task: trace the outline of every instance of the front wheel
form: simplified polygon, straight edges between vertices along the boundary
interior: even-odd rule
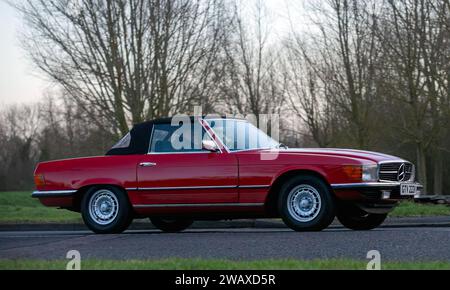
[[[166,219],[155,217],[149,219],[151,220],[151,221],[154,226],[159,229],[165,232],[175,233],[176,232],[180,232],[186,229],[192,225],[193,221],[188,219]]]
[[[132,213],[128,199],[124,191],[114,187],[105,187],[97,188],[97,187],[89,190],[82,199],[81,209],[82,217],[87,227],[97,234],[113,234],[120,233],[127,229],[132,220]]]
[[[386,220],[387,214],[371,214],[364,211],[355,206],[341,206],[337,215],[339,222],[347,228],[360,231],[365,230],[371,230],[378,227]]]
[[[282,186],[279,197],[278,204],[279,213],[286,225],[296,231],[320,231],[328,227],[332,222],[335,216],[335,206],[334,199],[327,185],[319,178],[312,176],[299,176],[290,180]]]

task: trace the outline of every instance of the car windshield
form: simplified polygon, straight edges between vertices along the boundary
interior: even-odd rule
[[[280,144],[249,122],[242,120],[218,119],[208,119],[206,120],[217,135],[223,142],[227,146],[230,151],[235,151],[257,149],[278,148]]]

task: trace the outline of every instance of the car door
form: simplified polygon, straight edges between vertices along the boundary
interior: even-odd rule
[[[226,152],[213,152],[195,148],[174,149],[172,142],[173,136],[181,127],[168,124],[154,124],[150,145],[149,154],[142,157],[138,165],[137,172],[139,203],[143,205],[181,205],[202,205],[228,203],[238,203],[238,162],[235,156]],[[203,127],[196,120],[192,125],[191,137],[182,137],[193,139],[194,126],[201,126],[202,138],[210,138]],[[195,147],[193,140],[191,147]]]

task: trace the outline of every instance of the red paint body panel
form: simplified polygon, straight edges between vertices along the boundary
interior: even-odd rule
[[[40,198],[40,202],[44,205],[50,207],[54,207],[69,208],[73,207],[74,202],[74,198],[72,197],[62,197],[56,198],[50,197],[52,198]]]
[[[229,203],[238,202],[238,165],[236,156],[231,154],[203,153],[186,153],[184,154],[149,154],[142,157],[141,161],[155,163],[156,165],[152,167],[138,167],[137,181],[139,185],[143,190],[131,195],[132,203],[142,204],[201,203]],[[184,188],[187,187],[210,187],[213,189],[177,190],[165,190],[160,192],[153,190],[145,190],[145,188],[157,188],[178,187]]]
[[[40,163],[35,171],[35,174],[44,174],[45,186],[36,188],[39,190],[69,190],[73,189],[77,190],[86,186],[99,184],[116,185],[124,188],[137,187],[136,172],[138,163],[142,157],[138,155],[131,155],[127,156],[108,156],[94,157],[71,159]]]

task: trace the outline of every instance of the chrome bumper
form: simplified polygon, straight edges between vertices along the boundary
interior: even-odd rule
[[[54,198],[61,197],[68,197],[73,195],[78,191],[76,190],[56,190],[54,191],[35,191],[32,193],[32,197],[35,198],[43,198],[50,197]]]
[[[330,186],[334,189],[394,189],[401,186],[399,185],[403,184],[399,182],[368,182],[364,183],[349,183],[337,184],[333,184]],[[420,189],[424,188],[421,184],[417,183],[412,183],[410,184],[415,185]]]
[[[365,183],[356,183],[334,184],[331,185],[332,189],[336,191],[336,193],[340,192],[344,192],[350,190],[359,192],[362,197],[367,200],[377,201],[384,200],[399,200],[417,198],[422,194],[423,188],[422,184],[416,183],[387,182],[369,182]],[[407,184],[416,186],[416,190],[415,194],[401,194],[401,184]]]

